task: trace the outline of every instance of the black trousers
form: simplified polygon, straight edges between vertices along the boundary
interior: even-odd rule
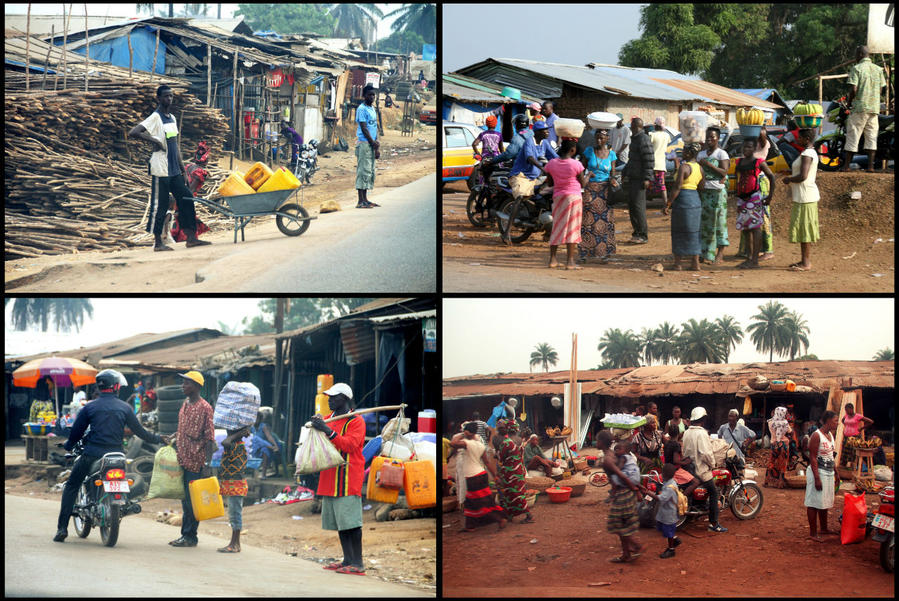
[[[100,457],[88,455],[81,455],[76,461],[72,468],[70,475],[64,487],[62,496],[60,512],[58,520],[58,529],[67,529],[72,512],[82,483],[89,474],[90,466]]]
[[[718,501],[719,497],[719,492],[716,487],[714,479],[711,479],[706,482],[701,483],[701,486],[707,490],[709,494],[709,523],[713,525],[718,524],[719,514],[719,505]]]
[[[185,497],[182,501],[182,508],[183,514],[182,519],[181,534],[183,538],[197,541],[197,535],[199,522],[194,515],[190,495],[189,484],[191,481],[201,479],[203,473],[199,472],[191,472],[185,469],[183,472],[183,480]]]
[[[156,235],[162,235],[165,217],[169,204],[170,194],[174,196],[178,212],[178,221],[181,229],[186,230],[196,231],[196,217],[193,196],[185,182],[183,173],[175,176],[165,177],[152,176],[150,205],[146,230]]]
[[[630,180],[628,186],[628,203],[629,215],[633,230],[633,236],[645,239],[648,239],[648,227],[646,217],[646,191],[643,180]]]

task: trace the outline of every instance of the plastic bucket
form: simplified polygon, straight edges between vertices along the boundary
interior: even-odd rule
[[[559,138],[579,138],[583,133],[585,126],[582,120],[566,118],[558,118],[555,122],[553,127],[556,133]]]
[[[429,410],[424,410],[418,413],[418,421],[417,425],[419,433],[426,432],[436,434],[437,430],[436,417],[436,411],[428,409]]]
[[[701,143],[705,141],[705,135],[708,124],[709,115],[701,111],[682,111],[678,116],[680,129],[684,143]]]
[[[758,138],[762,127],[761,125],[739,125],[741,135],[745,138]]]

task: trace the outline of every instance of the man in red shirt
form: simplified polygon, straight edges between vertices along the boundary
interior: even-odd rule
[[[337,530],[344,555],[343,561],[329,564],[323,568],[345,574],[365,575],[362,553],[362,507],[361,498],[365,461],[362,452],[365,441],[365,422],[359,415],[326,423],[321,415],[316,414],[311,420],[312,427],[325,433],[347,462],[343,465],[320,472],[317,494],[322,497],[322,528],[329,530]],[[351,410],[352,390],[346,383],[337,383],[323,393],[329,396],[330,413],[327,418],[347,413]]]
[[[183,470],[185,497],[182,501],[183,514],[181,532],[181,537],[168,544],[178,547],[195,547],[198,542],[197,536],[198,522],[193,513],[188,483],[203,477],[202,472],[217,447],[215,439],[213,423],[213,410],[210,404],[199,395],[204,383],[203,375],[196,371],[190,371],[185,374],[178,374],[183,378],[182,391],[187,397],[187,402],[183,403],[179,412],[178,429],[175,435],[178,461]]]

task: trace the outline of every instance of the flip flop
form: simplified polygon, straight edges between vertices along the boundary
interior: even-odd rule
[[[811,267],[804,267],[799,264],[796,264],[789,267],[791,271],[798,271],[800,272],[811,271]]]
[[[347,565],[349,566],[344,566],[336,570],[337,573],[344,574],[350,574],[363,576],[366,575],[365,570],[351,565]]]
[[[229,546],[222,548],[217,549],[217,552],[224,553],[237,553],[241,552],[238,550],[234,550],[229,544]]]
[[[628,563],[634,560],[632,558],[624,558],[623,556],[619,556],[608,560],[612,563]]]
[[[345,564],[341,562],[333,562],[325,566],[323,566],[323,569],[328,570],[337,570],[345,566]]]

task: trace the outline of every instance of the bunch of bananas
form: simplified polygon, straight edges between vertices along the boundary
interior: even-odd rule
[[[546,434],[550,437],[559,436],[569,436],[572,432],[571,428],[567,426],[562,427],[556,426],[554,429],[549,427],[545,429]]]
[[[739,125],[760,125],[764,124],[765,118],[765,114],[759,109],[751,109],[737,108],[737,121]]]
[[[863,440],[857,436],[852,436],[847,439],[847,445],[857,448],[876,448],[882,445],[881,439],[877,436],[873,436],[867,440]]]

